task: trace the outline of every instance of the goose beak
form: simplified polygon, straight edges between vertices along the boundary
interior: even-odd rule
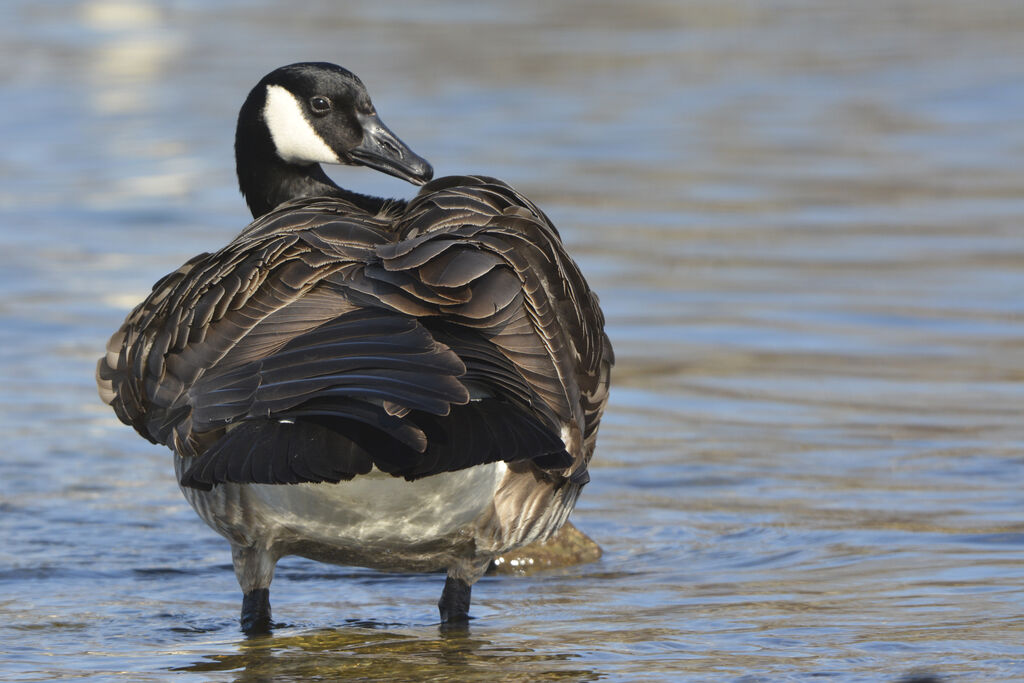
[[[359,121],[363,130],[363,137],[361,143],[346,154],[352,163],[369,167],[418,185],[424,184],[433,177],[433,169],[427,161],[413,152],[410,148],[392,133],[376,115],[359,115]]]

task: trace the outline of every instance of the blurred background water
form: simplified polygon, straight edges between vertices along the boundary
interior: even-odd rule
[[[377,680],[893,680],[915,669],[938,672],[952,680],[1024,679],[1024,296],[1024,5],[1015,0],[842,2],[666,0],[525,2],[393,1],[7,0],[0,8],[0,390],[0,678],[15,681],[70,679],[150,681]],[[154,281],[193,254],[222,246],[248,222],[233,180],[233,123],[243,97],[265,71],[301,59],[336,61],[363,77],[385,122],[442,174],[476,172],[500,176],[526,192],[551,215],[603,302],[618,357],[612,396],[588,487],[573,519],[605,548],[600,562],[525,577],[487,576],[474,592],[474,620],[468,635],[441,635],[436,624],[437,577],[380,574],[287,558],[274,581],[275,616],[290,625],[268,639],[245,640],[237,630],[238,593],[225,543],[197,519],[176,490],[168,451],[143,442],[96,398],[92,369],[109,335]],[[408,197],[414,188],[363,169],[338,169],[331,174],[355,190]]]

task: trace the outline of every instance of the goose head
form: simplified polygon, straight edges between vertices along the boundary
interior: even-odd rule
[[[322,163],[365,166],[419,185],[431,180],[433,170],[429,163],[416,154],[381,121],[363,84],[357,76],[344,68],[328,63],[299,63],[279,68],[266,75],[251,91],[240,111],[235,142],[236,159],[240,188],[254,216],[259,216],[285,201],[303,196],[350,195],[330,180],[320,167]]]

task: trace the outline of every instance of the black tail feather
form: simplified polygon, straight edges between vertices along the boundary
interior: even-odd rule
[[[182,476],[181,485],[206,490],[219,483],[287,484],[325,482],[336,483],[370,471],[373,466],[385,472],[411,480],[497,461],[513,462],[531,460],[543,470],[564,470],[573,464],[560,439],[533,416],[512,404],[496,399],[484,399],[464,405],[453,405],[448,415],[440,416],[416,410],[401,418],[389,415],[382,409],[368,403],[356,420],[351,403],[333,405],[329,400],[298,408],[281,416],[243,421],[234,427],[191,464]],[[422,451],[419,440],[409,435],[422,435]]]

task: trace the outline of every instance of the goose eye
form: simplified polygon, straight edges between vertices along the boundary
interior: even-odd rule
[[[331,109],[331,104],[330,100],[322,96],[313,96],[309,101],[310,107],[314,114],[321,115],[327,114]]]

